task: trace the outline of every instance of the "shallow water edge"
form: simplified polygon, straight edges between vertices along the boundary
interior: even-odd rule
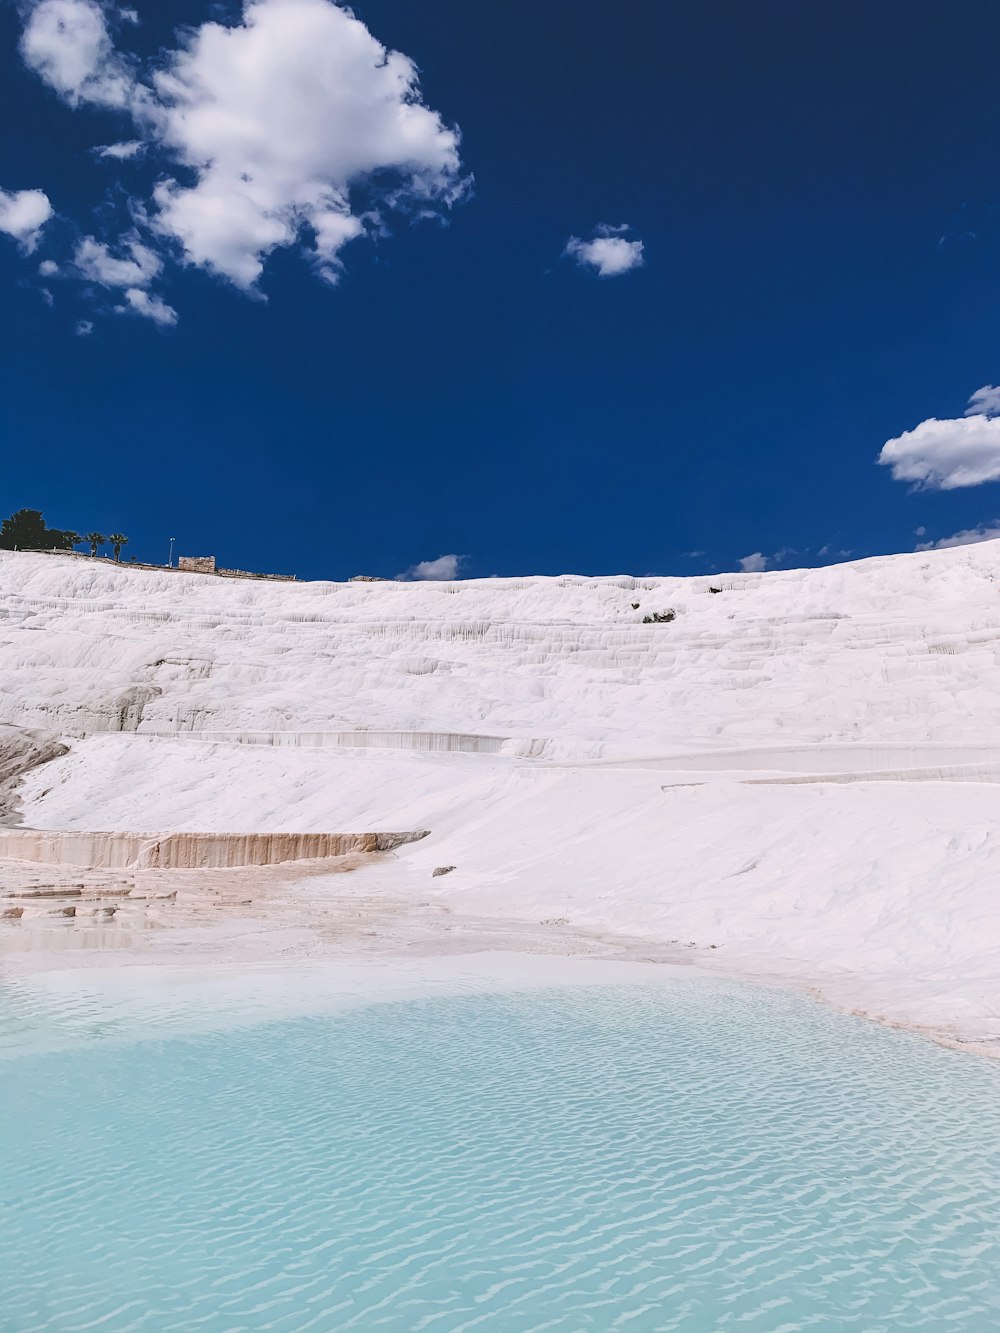
[[[968,1038],[925,1024],[901,1022],[855,1003],[859,979],[838,979],[835,988],[760,967],[740,969],[629,937],[567,938],[567,931],[554,929],[543,950],[536,933],[465,941],[447,937],[425,939],[405,950],[355,949],[305,957],[296,938],[282,939],[276,955],[262,956],[257,948],[235,957],[229,930],[222,930],[189,951],[182,946],[152,955],[134,947],[75,951],[36,949],[0,952],[0,988],[13,995],[30,996],[66,1021],[66,1041],[71,1044],[94,1021],[121,1039],[140,1040],[172,1028],[203,1031],[434,996],[500,994],[578,986],[648,984],[666,987],[688,982],[727,983],[767,992],[782,992],[834,1009],[845,1016],[921,1038],[945,1049],[1000,1060],[1000,1039]],[[576,951],[589,942],[592,952]],[[0,1033],[0,1059],[5,1052]]]
[[[537,922],[459,914],[434,903],[393,898],[380,891],[358,894],[355,875],[321,873],[324,863],[316,863],[307,877],[289,882],[287,868],[273,868],[274,882],[249,911],[235,904],[198,906],[202,892],[182,914],[173,908],[154,926],[129,928],[125,914],[113,924],[0,923],[0,982],[23,983],[34,977],[45,988],[86,993],[103,973],[102,992],[133,995],[166,993],[168,977],[186,969],[210,991],[216,976],[230,985],[244,973],[257,978],[292,962],[303,976],[319,977],[325,967],[344,977],[355,974],[363,991],[379,973],[415,977],[420,970],[440,965],[439,975],[472,976],[486,955],[496,958],[487,970],[506,989],[517,976],[524,986],[572,984],[580,969],[596,978],[617,979],[620,968],[633,969],[635,978],[663,979],[674,972],[743,981],[817,999],[846,1014],[920,1036],[943,1047],[1000,1060],[1000,1020],[994,1029],[950,1013],[948,1022],[927,1022],[928,996],[934,994],[933,978],[915,988],[910,978],[904,991],[894,978],[840,972],[823,976],[802,960],[733,955],[688,944],[578,928],[559,918]]]

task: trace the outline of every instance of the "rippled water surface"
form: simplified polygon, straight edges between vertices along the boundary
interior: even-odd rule
[[[150,1330],[155,1333],[361,1330],[426,1333],[607,1330],[770,1333],[1000,1329],[1000,1068],[773,993],[710,980],[430,998],[191,1034],[124,1040],[95,1022],[67,1050],[44,1045],[47,1018],[15,994],[0,1002],[3,1031],[30,1035],[0,1060],[0,1327],[5,1333]]]

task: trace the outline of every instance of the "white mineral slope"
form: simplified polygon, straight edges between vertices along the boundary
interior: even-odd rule
[[[432,835],[357,875],[386,895],[433,897],[460,911],[533,921],[563,919],[581,928],[693,945],[697,960],[810,984],[842,1004],[978,1042],[1000,1036],[1000,542],[803,571],[683,579],[558,577],[438,583],[273,584],[117,568],[105,561],[0,553],[0,722],[67,745],[70,752],[30,771],[17,790],[17,815],[26,827],[74,830],[342,832],[428,828]],[[643,615],[670,610],[673,622],[642,625]],[[442,863],[458,867],[446,877],[429,876]]]

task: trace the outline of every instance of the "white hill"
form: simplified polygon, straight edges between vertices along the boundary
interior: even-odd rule
[[[1000,542],[883,558],[817,570],[675,579],[545,577],[438,583],[277,584],[138,570],[72,557],[0,553],[0,755],[33,749],[25,763],[69,747],[20,778],[7,819],[37,830],[324,833],[430,829],[430,837],[397,850],[389,862],[358,872],[373,891],[438,900],[462,912],[534,922],[563,918],[576,928],[693,945],[695,961],[809,983],[842,1004],[984,1043],[1000,1032]],[[672,622],[642,624],[643,616],[670,611]],[[432,880],[436,865],[458,868]]]

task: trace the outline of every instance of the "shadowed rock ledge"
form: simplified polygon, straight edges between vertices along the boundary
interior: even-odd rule
[[[219,869],[243,866],[263,866],[365,853],[385,852],[427,836],[428,831],[349,833],[200,833],[68,832],[20,829],[0,829],[0,859],[92,868],[125,869]]]

